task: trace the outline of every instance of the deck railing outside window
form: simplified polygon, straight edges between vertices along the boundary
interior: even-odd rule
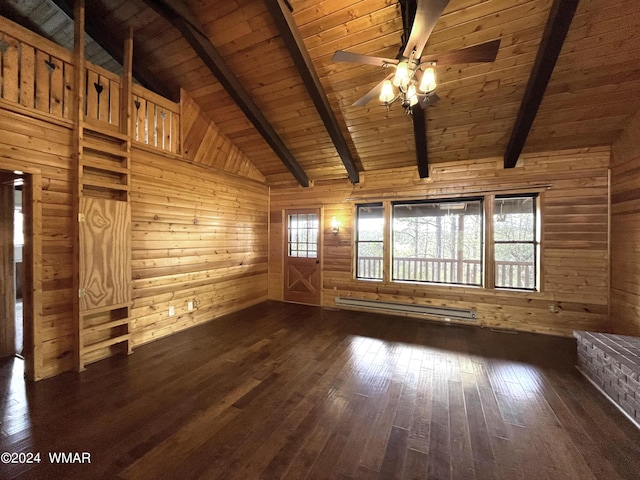
[[[400,278],[410,276],[424,282],[480,285],[482,281],[481,276],[481,266],[480,261],[472,260],[464,260],[460,262],[453,259],[395,258],[393,268]],[[518,288],[529,289],[534,288],[535,282],[533,264],[525,262],[518,262],[498,261],[496,265],[496,275],[497,283],[508,288]],[[359,257],[358,271],[363,278],[376,278],[383,269],[383,257]]]

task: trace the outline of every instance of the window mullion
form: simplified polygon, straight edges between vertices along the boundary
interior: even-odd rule
[[[485,232],[484,239],[485,243],[484,248],[484,287],[490,289],[495,289],[495,263],[494,232],[494,225],[493,221],[494,211],[495,195],[489,195],[485,198],[484,207],[484,218]]]
[[[390,282],[392,274],[392,251],[391,247],[392,237],[392,209],[390,200],[383,202],[384,230],[383,235],[383,282]]]

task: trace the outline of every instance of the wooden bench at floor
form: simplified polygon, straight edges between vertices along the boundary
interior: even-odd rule
[[[578,368],[585,377],[589,380],[599,389],[616,405],[640,428],[640,337],[625,336],[583,331],[574,331],[574,335],[577,339],[578,361]]]

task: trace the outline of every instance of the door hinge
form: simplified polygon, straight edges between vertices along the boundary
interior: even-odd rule
[[[85,214],[83,213],[78,213],[78,223],[84,223],[85,221]]]
[[[79,298],[83,298],[86,294],[86,289],[79,289],[78,294]]]

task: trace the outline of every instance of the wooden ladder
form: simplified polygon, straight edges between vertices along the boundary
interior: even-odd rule
[[[75,107],[76,116],[75,137],[77,177],[74,206],[78,221],[75,238],[74,283],[78,292],[78,299],[74,306],[77,329],[77,366],[80,371],[89,363],[120,353],[132,354],[131,329],[130,323],[132,302],[131,287],[131,148],[130,125],[131,120],[132,56],[133,41],[131,31],[125,43],[125,72],[118,92],[120,105],[119,112],[114,113],[112,107],[105,119],[95,115],[95,105],[89,103],[100,96],[100,86],[96,84],[97,96],[90,89],[94,88],[93,80],[89,81],[84,58],[84,0],[75,4],[76,29],[75,34]]]

